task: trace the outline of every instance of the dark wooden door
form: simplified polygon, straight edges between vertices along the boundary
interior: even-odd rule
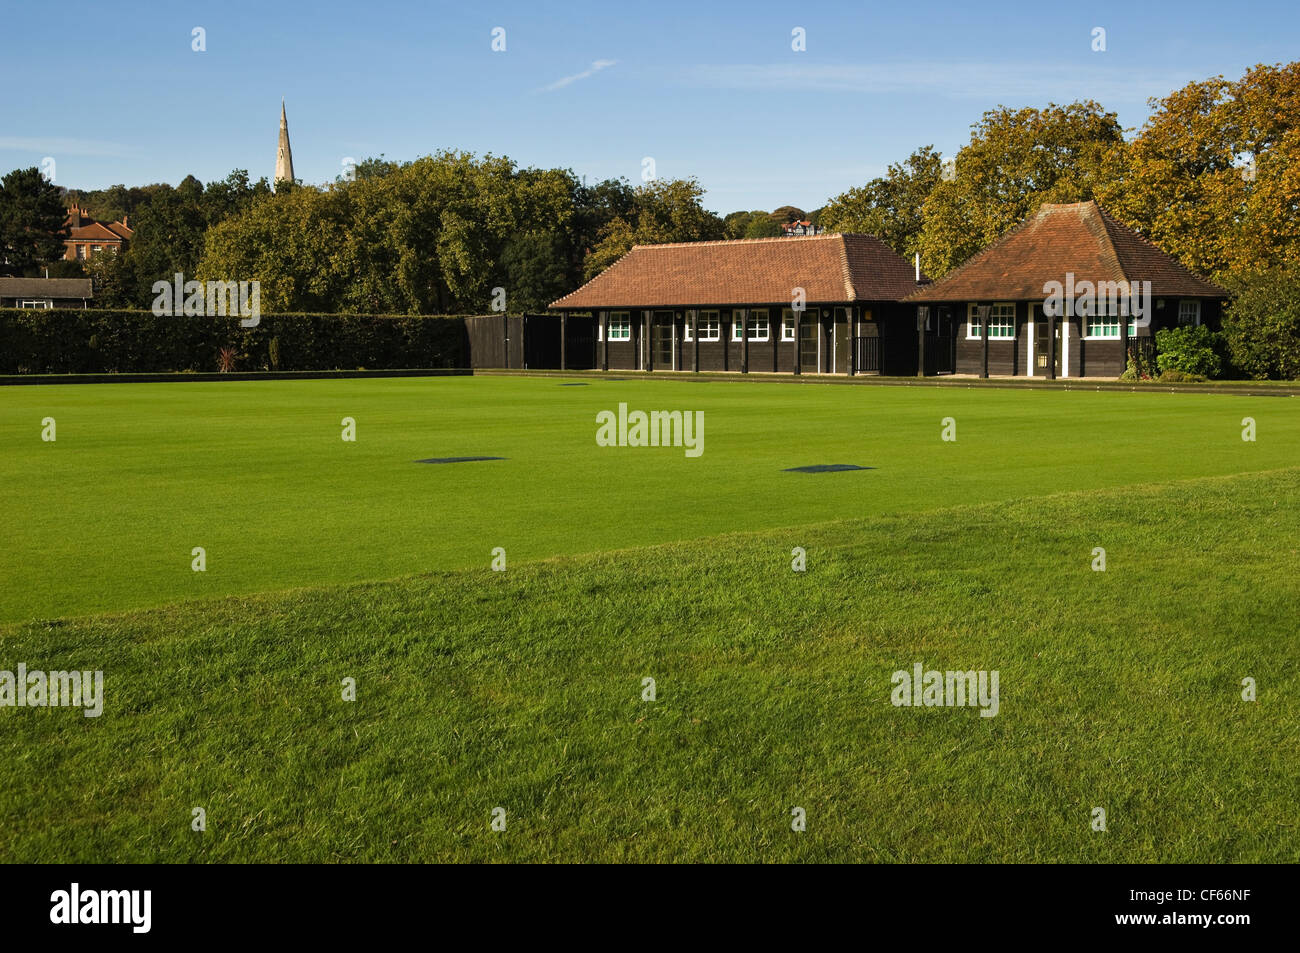
[[[834,351],[834,373],[847,374],[850,339],[850,327],[847,308],[835,308],[834,313],[834,329],[833,333]]]
[[[816,373],[820,371],[818,364],[819,348],[818,336],[820,331],[820,320],[817,316],[805,314],[802,322],[799,326],[799,356],[801,373]]]
[[[674,359],[674,320],[672,312],[655,312],[652,321],[652,331],[653,365],[656,370],[673,370],[677,368]]]
[[[1050,328],[1048,318],[1042,313],[1041,306],[1035,305],[1032,310],[1035,332],[1034,376],[1047,376],[1049,356],[1049,332]],[[1058,318],[1055,325],[1054,374],[1060,377],[1061,369],[1061,323]]]

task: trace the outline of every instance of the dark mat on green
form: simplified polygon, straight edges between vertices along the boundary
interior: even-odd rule
[[[864,467],[856,465],[842,464],[823,464],[819,465],[811,465],[791,468],[787,468],[782,472],[794,472],[817,473],[876,469],[872,467]]]
[[[419,463],[434,464],[443,464],[467,462],[487,461],[496,460],[503,460],[508,458],[492,456],[468,456],[464,457],[431,458],[414,461]]]

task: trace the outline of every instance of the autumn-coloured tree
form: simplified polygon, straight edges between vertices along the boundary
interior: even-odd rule
[[[919,245],[926,272],[936,278],[993,242],[1046,203],[1066,203],[1101,198],[1104,187],[1121,177],[1126,148],[1117,116],[1094,101],[1042,108],[1010,109],[1004,106],[987,112],[973,128],[970,142],[957,153],[952,178],[943,177],[930,191],[923,204],[924,224]]]
[[[1300,260],[1300,63],[1250,68],[1241,79],[1233,81],[1218,77],[1188,85],[1153,103],[1155,111],[1132,144],[1123,186],[1108,190],[1108,206],[1115,214],[1193,270],[1223,282],[1235,276]]]

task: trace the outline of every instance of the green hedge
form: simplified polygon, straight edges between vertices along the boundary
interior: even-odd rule
[[[34,310],[0,309],[0,374],[174,372],[212,372],[220,370],[220,353],[224,347],[235,350],[234,371],[284,370],[289,371],[467,367],[469,358],[464,318],[457,316],[399,316],[308,314],[267,314],[254,328],[242,328],[237,317],[158,317],[147,311],[105,310]]]

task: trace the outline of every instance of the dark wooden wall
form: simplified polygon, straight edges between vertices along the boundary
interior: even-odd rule
[[[1063,371],[1058,372],[1058,377],[1067,372],[1069,377],[1119,377],[1125,369],[1126,363],[1121,339],[1082,340],[1082,318],[1075,316],[1056,320],[1063,338],[1055,343]],[[988,373],[992,376],[1028,376],[1030,304],[1041,302],[1016,301],[1016,337],[1014,340],[992,338],[989,341]],[[967,339],[967,302],[950,303],[960,321],[957,329],[957,374],[980,374],[983,360],[983,342],[980,339]],[[1179,298],[1158,299],[1154,306],[1150,327],[1137,329],[1136,337],[1151,338],[1159,330],[1178,326]],[[1221,328],[1222,303],[1214,300],[1201,300],[1201,323],[1213,329]],[[1046,377],[1047,369],[1039,364],[1040,348],[1037,340],[1035,342],[1033,377]],[[1065,353],[1064,336],[1068,334],[1068,354]],[[1164,300],[1164,308],[1158,307],[1158,300]]]

